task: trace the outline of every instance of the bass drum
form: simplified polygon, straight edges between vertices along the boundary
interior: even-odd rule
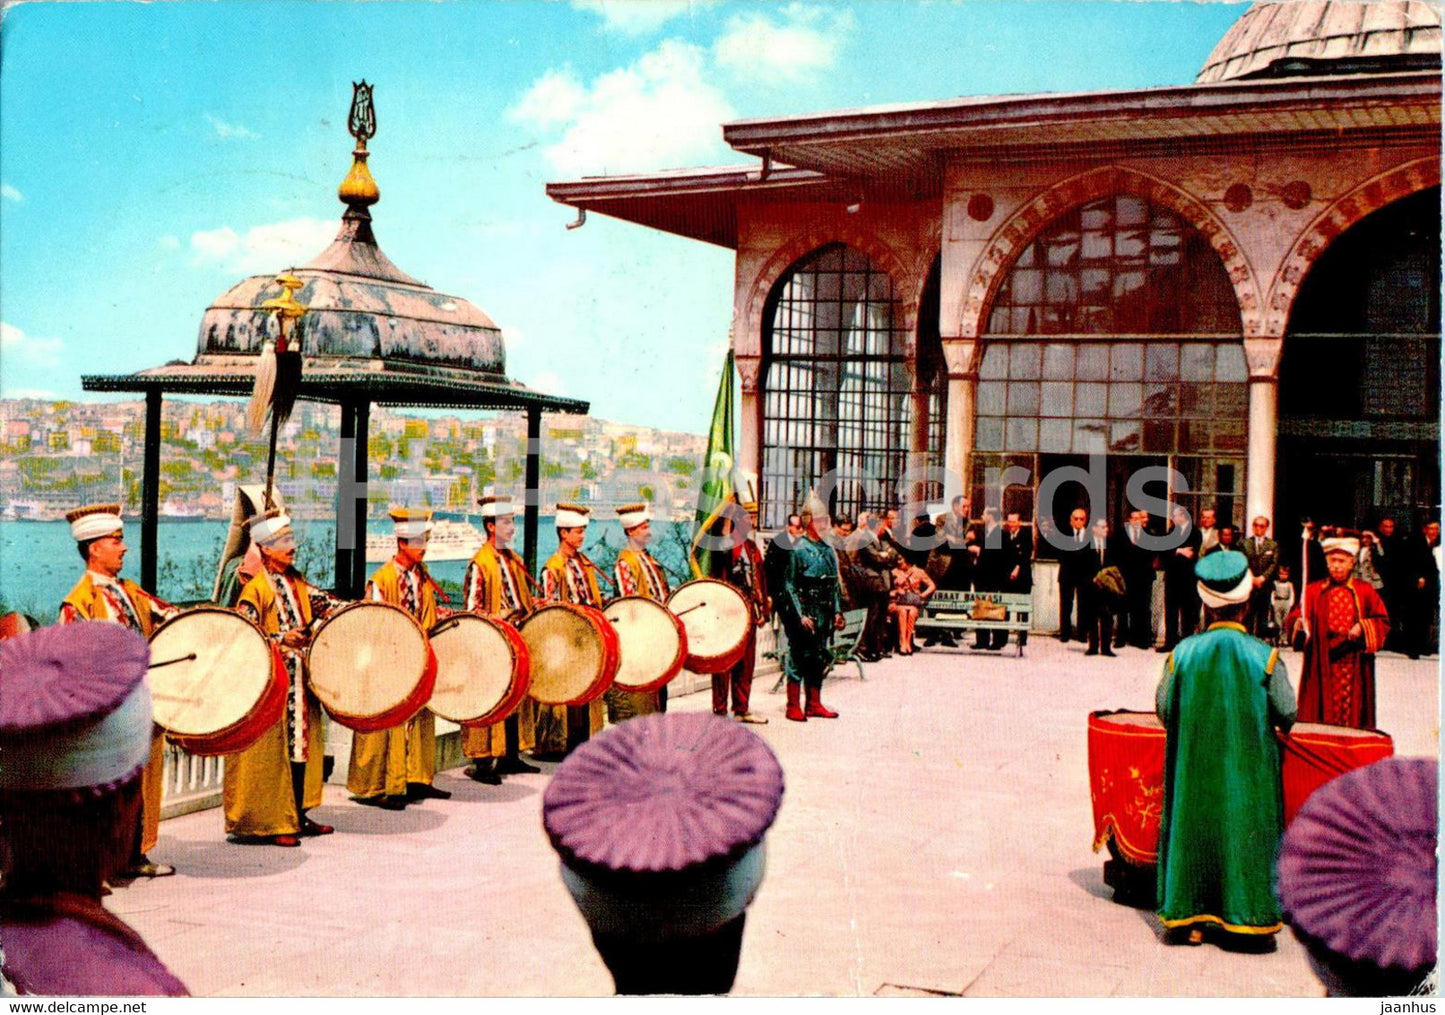
[[[487,726],[503,720],[512,714],[527,695],[530,685],[530,652],[517,629],[502,620],[474,614],[459,614],[436,625],[428,636],[437,661],[436,683],[427,706],[437,716],[468,726]]]
[[[686,633],[687,647],[686,668],[697,673],[719,673],[728,671],[741,659],[746,649],[754,621],[750,602],[737,588],[723,581],[703,578],[687,582],[673,591],[666,606],[681,622]]]
[[[372,601],[353,602],[328,616],[316,630],[310,646],[309,675],[311,689],[333,720],[357,732],[373,732],[397,726],[413,717],[430,700],[436,680],[436,658],[420,625],[407,611],[398,606]]]
[[[614,685],[630,692],[653,692],[663,687],[682,671],[688,654],[688,638],[682,622],[664,606],[644,596],[632,595],[613,600],[601,611],[617,633],[620,650],[620,663]]]
[[[174,743],[193,755],[210,756],[229,754],[247,749],[283,717],[289,680],[279,648],[255,624],[241,614],[218,607],[200,607],[173,616],[154,631],[150,638],[151,660],[149,675],[156,724],[162,727]]]
[[[556,603],[542,607],[522,622],[519,631],[529,650],[531,662],[531,696],[542,705],[585,705],[598,698],[612,686],[619,668],[620,654],[618,635],[600,610],[585,605]]]

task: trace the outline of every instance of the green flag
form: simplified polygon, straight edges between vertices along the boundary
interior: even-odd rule
[[[728,350],[714,409],[695,515],[695,525],[690,562],[694,576],[702,577],[711,575],[711,558],[713,551],[699,544],[702,537],[712,526],[733,493],[731,476],[734,465],[733,422],[734,386],[733,382],[734,366],[733,352]]]

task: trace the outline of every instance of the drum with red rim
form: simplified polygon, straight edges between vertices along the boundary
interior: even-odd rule
[[[1393,755],[1393,741],[1389,735],[1374,729],[1360,729],[1299,721],[1287,734],[1281,734],[1284,818],[1287,825],[1313,792],[1339,775]]]
[[[1162,814],[1165,758],[1165,729],[1154,712],[1093,712],[1088,719],[1089,764],[1095,831],[1095,851],[1112,839],[1122,857],[1139,864],[1156,864],[1160,818]],[[1337,776],[1393,754],[1393,740],[1385,732],[1309,723],[1296,723],[1288,734],[1277,733],[1281,746],[1281,778],[1286,826],[1314,791]]]
[[[619,667],[620,653],[617,633],[600,610],[579,604],[554,603],[542,607],[523,621],[519,631],[529,651],[531,663],[531,696],[543,705],[584,705],[601,696],[613,683]]]
[[[530,653],[518,630],[503,620],[464,612],[442,621],[428,634],[437,661],[436,682],[427,707],[438,716],[467,726],[483,726],[502,721],[512,714],[527,695],[530,684]]]
[[[681,621],[664,606],[645,596],[631,595],[613,600],[601,611],[617,632],[620,649],[620,663],[615,680],[615,686],[633,692],[651,692],[660,689],[681,672],[688,654],[687,634]]]
[[[233,611],[217,607],[199,607],[173,616],[152,633],[149,677],[155,721],[176,745],[195,755],[210,756],[236,753],[249,747],[283,717],[289,682],[279,648],[252,621]]]
[[[1096,851],[1112,840],[1120,856],[1137,864],[1150,865],[1156,863],[1164,781],[1165,731],[1155,713],[1097,711],[1088,718],[1088,760],[1094,823],[1094,847]]]
[[[717,673],[729,671],[742,657],[746,649],[754,621],[751,606],[746,597],[735,587],[721,580],[703,578],[687,582],[673,591],[666,606],[682,623],[686,634],[687,646],[686,668],[697,673]]]
[[[372,732],[397,726],[413,717],[430,700],[436,680],[436,659],[424,631],[410,613],[397,605],[359,600],[329,615],[314,632],[309,652],[309,677],[311,689],[333,720],[357,732]]]

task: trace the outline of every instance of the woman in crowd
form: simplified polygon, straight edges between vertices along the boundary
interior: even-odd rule
[[[935,583],[924,569],[904,561],[893,570],[893,586],[890,596],[889,612],[896,617],[899,655],[913,655],[915,625],[921,608],[928,600],[936,589]]]

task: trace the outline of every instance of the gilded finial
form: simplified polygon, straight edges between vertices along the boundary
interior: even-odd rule
[[[274,312],[284,321],[295,321],[306,313],[308,308],[295,299],[295,293],[305,285],[304,281],[288,273],[277,276],[276,282],[284,288],[281,296],[263,301],[261,307]]]
[[[368,154],[366,143],[376,133],[376,119],[372,96],[374,86],[363,81],[353,84],[353,98],[348,118],[348,130],[358,143],[353,152],[354,160],[349,172],[338,190],[339,199],[353,209],[361,209],[379,202],[379,190],[366,165]]]

